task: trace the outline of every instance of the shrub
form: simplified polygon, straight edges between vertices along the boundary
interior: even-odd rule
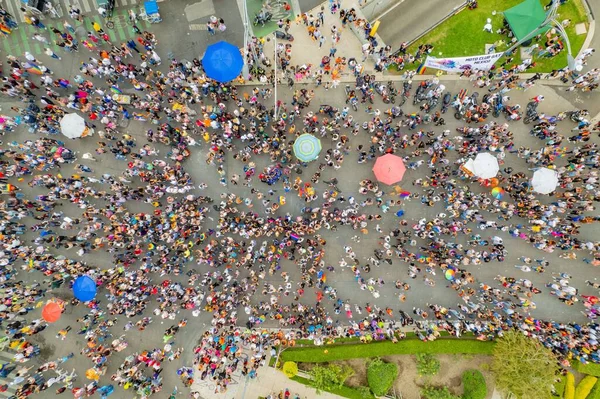
[[[463,391],[462,399],[485,399],[487,395],[487,390],[486,383],[485,379],[483,375],[479,370],[471,369],[472,370],[467,370],[463,373],[462,378],[464,393]]]
[[[367,380],[370,388],[374,395],[379,396],[385,395],[389,391],[398,375],[398,368],[396,364],[392,363],[386,363],[379,359],[375,359],[369,363],[367,370]]]
[[[569,372],[566,377],[566,383],[565,388],[564,399],[574,399],[575,395],[575,383],[574,376],[573,374]]]
[[[292,378],[298,374],[298,368],[297,363],[296,363],[292,361],[288,361],[284,363],[283,367],[283,371],[285,375],[289,378]]]
[[[421,394],[422,398],[427,399],[459,399],[461,398],[453,394],[449,391],[447,387],[438,388],[427,386],[421,389]]]
[[[417,365],[417,370],[420,375],[434,375],[438,373],[440,368],[440,363],[438,359],[434,355],[427,353],[416,353]]]
[[[592,389],[598,380],[596,377],[588,375],[589,376],[584,377],[577,386],[575,390],[575,399],[586,399],[589,395]]]
[[[598,380],[595,385],[588,397],[587,399],[600,399],[600,380]]]
[[[335,364],[331,364],[327,366],[315,366],[310,372],[312,379],[312,385],[316,388],[318,392],[323,391],[330,391],[333,389],[342,387],[347,378],[348,378],[354,374],[354,370],[350,367],[346,365],[342,366]]]

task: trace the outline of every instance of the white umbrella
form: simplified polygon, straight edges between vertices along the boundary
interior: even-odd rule
[[[499,166],[498,161],[496,157],[489,153],[479,153],[476,157],[473,163],[473,171],[474,175],[480,178],[487,179],[492,178],[496,176],[499,170]]]
[[[474,168],[473,163],[474,163],[473,159],[468,159],[461,167],[461,168],[464,172],[470,176],[472,176],[474,171]]]
[[[84,135],[86,128],[84,119],[79,115],[74,113],[72,114],[68,114],[63,117],[60,122],[61,130],[62,134],[71,139],[78,138]]]
[[[540,168],[534,172],[531,182],[534,191],[541,194],[549,194],[553,192],[556,188],[558,184],[558,175],[556,171],[548,168]]]

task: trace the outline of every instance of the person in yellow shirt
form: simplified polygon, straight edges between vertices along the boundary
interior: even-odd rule
[[[102,28],[98,22],[94,22],[92,26],[93,26],[94,31],[100,34],[103,34],[104,32]]]

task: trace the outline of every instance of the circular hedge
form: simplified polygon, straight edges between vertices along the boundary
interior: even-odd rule
[[[384,395],[389,391],[398,375],[398,368],[396,364],[392,363],[386,363],[379,359],[374,359],[369,364],[367,368],[367,379],[369,387],[375,396],[380,396]]]
[[[462,399],[485,399],[487,395],[487,389],[485,379],[482,373],[479,370],[471,369],[465,371],[462,376],[463,387],[464,391]]]

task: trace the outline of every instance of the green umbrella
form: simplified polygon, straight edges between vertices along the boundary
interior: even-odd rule
[[[305,162],[309,162],[315,160],[318,156],[322,148],[320,140],[314,136],[310,134],[305,133],[298,137],[294,143],[293,147],[295,156],[301,161]]]

